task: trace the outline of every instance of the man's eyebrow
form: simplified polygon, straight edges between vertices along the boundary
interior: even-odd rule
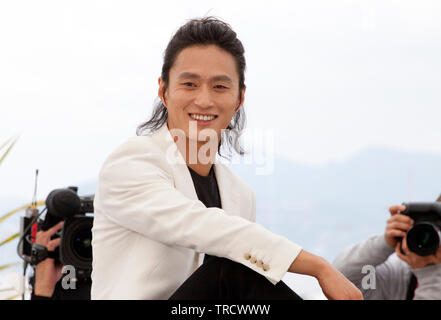
[[[194,73],[188,72],[183,72],[177,77],[180,79],[199,79],[201,78],[200,75]],[[209,80],[214,82],[219,81],[228,82],[232,83],[233,81],[229,76],[225,75],[216,75],[218,76],[214,76]]]
[[[216,81],[230,82],[231,84],[233,81],[229,76],[225,75],[218,75],[213,77],[212,76],[211,81],[217,82]]]
[[[194,79],[198,79],[201,77],[197,74],[188,72],[184,72],[182,73],[177,77],[180,79],[189,78]]]

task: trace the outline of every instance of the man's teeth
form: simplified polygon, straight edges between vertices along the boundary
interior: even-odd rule
[[[211,116],[206,115],[190,114],[190,115],[193,119],[198,120],[209,121],[214,119],[216,117],[213,115],[209,115]]]

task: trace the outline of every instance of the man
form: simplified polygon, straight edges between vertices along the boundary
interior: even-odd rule
[[[398,300],[416,300],[441,299],[441,245],[435,254],[426,257],[420,256],[409,250],[406,241],[406,234],[413,224],[413,220],[409,217],[399,213],[405,210],[405,205],[394,205],[389,208],[391,216],[387,221],[384,235],[374,236],[358,244],[348,248],[338,255],[333,264],[339,270],[361,290],[365,299]],[[375,284],[366,282],[365,288],[363,288],[363,278],[370,276],[367,268],[363,274],[364,266],[370,266],[374,267],[373,279]],[[402,243],[397,239],[402,238]],[[441,197],[436,201],[441,201]]]
[[[244,70],[245,62],[243,46],[229,25],[215,18],[192,19],[177,31],[169,43],[165,52],[158,93],[160,100],[151,118],[139,129],[150,129],[149,134],[132,138],[120,146],[107,158],[100,172],[94,205],[95,211],[92,246],[93,250],[92,299],[175,299],[272,298],[296,299],[300,298],[280,280],[287,271],[316,276],[326,296],[331,299],[361,299],[361,292],[326,261],[304,250],[298,245],[279,235],[269,232],[255,222],[255,198],[252,190],[224,165],[216,161],[215,156],[223,143],[233,144],[237,152],[242,153],[230,131],[243,128],[244,115],[242,106],[245,98]]]

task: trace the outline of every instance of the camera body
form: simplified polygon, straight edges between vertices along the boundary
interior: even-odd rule
[[[406,240],[409,250],[421,256],[427,256],[435,254],[441,244],[441,202],[411,202],[402,204],[406,207],[406,210],[400,213],[408,216],[414,220],[414,225],[407,231]]]
[[[59,247],[52,252],[47,251],[46,247],[37,244],[33,242],[30,249],[23,247],[23,255],[28,255],[31,264],[35,265],[46,258],[49,257],[54,259],[56,264],[70,265],[75,268],[77,278],[89,278],[92,268],[92,249],[91,245],[92,237],[91,231],[93,224],[93,214],[94,210],[93,205],[94,195],[81,197],[77,195],[78,187],[69,187],[62,189],[56,189],[50,192],[46,199],[46,204],[47,212],[44,219],[39,219],[37,223],[37,230],[41,230],[46,231],[60,222],[64,221],[63,228],[57,233],[50,238],[53,239],[60,237],[61,239]],[[28,235],[23,236],[28,237]]]

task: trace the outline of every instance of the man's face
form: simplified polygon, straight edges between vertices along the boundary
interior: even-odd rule
[[[169,130],[177,128],[183,130],[187,138],[191,137],[189,133],[189,124],[192,120],[196,125],[198,135],[201,129],[213,129],[216,133],[219,141],[222,128],[226,128],[243,101],[245,89],[241,93],[242,101],[240,101],[239,90],[239,79],[234,58],[231,54],[214,45],[202,46],[198,45],[186,48],[179,53],[169,73],[169,83],[164,95],[162,94],[165,84],[160,77],[158,94],[168,110],[168,126]]]

